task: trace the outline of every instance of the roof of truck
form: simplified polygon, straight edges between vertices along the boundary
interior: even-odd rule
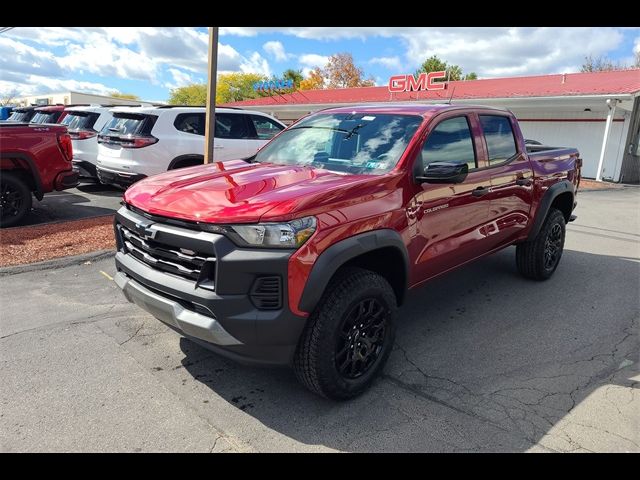
[[[444,110],[476,109],[491,110],[510,113],[507,109],[477,105],[424,104],[388,103],[383,104],[366,104],[327,108],[314,113],[360,113],[385,114],[426,115],[432,115]]]

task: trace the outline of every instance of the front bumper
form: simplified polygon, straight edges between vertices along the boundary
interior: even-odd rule
[[[287,294],[288,261],[292,251],[237,248],[226,236],[192,230],[162,223],[154,224],[146,218],[123,207],[118,211],[114,224],[118,251],[115,258],[117,273],[116,282],[128,300],[135,303],[178,332],[211,350],[242,363],[272,365],[286,365],[291,363],[298,341],[307,319],[296,315],[288,309]],[[215,266],[211,273],[213,285],[172,274],[149,265],[128,251],[122,229],[134,229],[136,224],[158,229],[151,242],[156,246],[160,244],[201,251],[208,246],[211,250],[205,253],[215,258]],[[257,278],[280,277],[281,301],[277,309],[265,309],[256,304],[254,290]]]
[[[141,174],[128,173],[118,172],[97,167],[96,168],[96,173],[97,177],[102,184],[114,185],[125,189],[140,180],[141,180],[147,177]]]

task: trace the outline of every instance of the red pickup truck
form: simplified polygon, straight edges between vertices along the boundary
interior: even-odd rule
[[[529,279],[546,280],[553,274],[562,255],[566,223],[574,218],[581,163],[577,149],[526,145],[516,119],[509,111],[485,107],[441,105],[391,105],[332,108],[307,116],[283,131],[251,158],[182,169],[143,179],[127,190],[115,219],[117,283],[129,301],[134,302],[185,336],[220,354],[245,362],[292,365],[299,380],[311,390],[331,399],[347,399],[364,391],[381,370],[393,346],[397,310],[408,291],[441,274],[510,245],[516,245],[516,268]]]
[[[45,125],[5,122],[0,122],[0,227],[9,227],[18,224],[31,209],[33,195],[41,201],[45,193],[75,187],[78,183],[78,174],[72,170],[72,144],[65,125]]]

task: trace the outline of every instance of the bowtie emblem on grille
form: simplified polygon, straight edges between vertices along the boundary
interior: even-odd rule
[[[137,234],[146,239],[154,239],[157,232],[157,230],[151,228],[152,223],[135,223],[135,230]]]

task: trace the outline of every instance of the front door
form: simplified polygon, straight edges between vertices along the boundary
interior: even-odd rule
[[[421,171],[431,162],[445,162],[468,163],[470,173],[462,183],[452,184],[437,184],[423,183],[407,208],[410,224],[415,223],[415,230],[410,247],[410,255],[415,265],[411,280],[414,285],[482,255],[488,251],[487,232],[491,175],[487,169],[480,168],[483,148],[477,134],[478,126],[475,117],[454,112],[441,120],[429,133],[416,160],[416,170]]]

